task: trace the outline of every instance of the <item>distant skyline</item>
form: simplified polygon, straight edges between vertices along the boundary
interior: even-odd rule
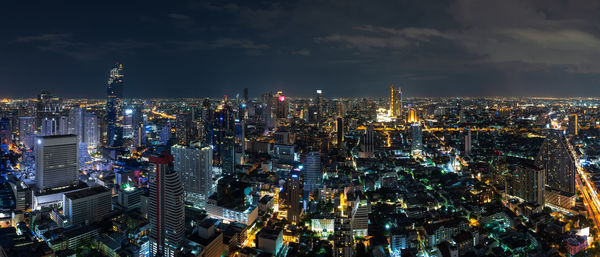
[[[531,1],[506,0],[488,1],[467,0],[439,1],[383,1],[307,0],[285,1],[237,1],[185,0],[174,3],[157,1],[81,1],[41,2],[34,4],[12,1],[4,3],[0,23],[4,24],[0,38],[0,97],[33,98],[43,89],[65,98],[105,98],[109,70],[116,61],[124,64],[124,98],[220,97],[226,95],[233,97],[247,87],[252,98],[268,91],[280,89],[290,96],[307,97],[314,95],[315,89],[322,89],[326,97],[386,97],[391,83],[401,88],[407,97],[437,96],[503,96],[600,97],[600,8],[600,1],[535,0]]]

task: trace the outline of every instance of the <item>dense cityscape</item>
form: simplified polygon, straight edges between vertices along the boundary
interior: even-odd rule
[[[596,184],[600,183],[598,98],[419,98],[404,94],[399,86],[380,86],[388,98],[338,98],[316,88],[311,98],[288,96],[284,91],[254,92],[249,87],[221,98],[133,99],[123,98],[127,75],[125,65],[117,63],[107,71],[106,99],[66,99],[45,90],[32,99],[3,99],[0,104],[1,167],[0,200],[0,256],[404,256],[598,256],[600,205]]]

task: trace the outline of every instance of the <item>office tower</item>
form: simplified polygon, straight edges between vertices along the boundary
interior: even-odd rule
[[[244,88],[243,91],[244,102],[247,103],[248,101],[248,95],[249,97],[248,92],[248,88]]]
[[[11,124],[10,119],[6,118],[2,118],[1,120],[0,118],[0,144],[2,144],[7,145],[12,143],[12,128]]]
[[[411,125],[412,138],[411,139],[411,152],[414,154],[419,153],[423,150],[422,135],[422,127],[420,123],[415,123]]]
[[[57,135],[65,135],[70,134],[68,130],[68,126],[69,120],[68,116],[60,116],[58,119],[57,125],[58,125],[57,131]]]
[[[149,234],[150,242],[150,256],[172,257],[176,255],[177,250],[183,242],[184,238],[184,225],[185,221],[184,212],[184,192],[182,183],[178,172],[173,169],[173,156],[166,154],[159,156],[155,155],[150,157],[149,160],[154,166],[154,171],[150,179],[149,194],[150,192],[148,216],[150,223],[150,230]]]
[[[302,206],[301,197],[303,192],[301,183],[298,174],[292,173],[290,177],[286,181],[283,186],[283,190],[285,197],[284,201],[287,208],[287,220],[293,224],[295,224],[300,221],[300,218],[303,210]]]
[[[204,203],[213,192],[212,167],[212,155],[213,155],[211,147],[207,146],[200,147],[200,145],[191,146],[175,145],[170,148],[174,158],[174,169],[179,173],[183,183],[186,202],[194,203],[194,206],[203,207]]]
[[[338,117],[342,117],[342,118],[346,116],[347,111],[347,107],[345,102],[341,100],[340,99],[337,103],[337,107]]]
[[[123,96],[123,65],[117,62],[110,71],[109,78],[107,84],[106,118],[107,126],[107,145],[110,147],[120,147],[122,144],[123,131],[121,126],[117,122],[119,114],[120,100]]]
[[[311,192],[318,190],[321,183],[322,176],[321,169],[321,159],[320,152],[310,152],[307,156],[304,164],[305,184],[305,190]]]
[[[282,91],[278,91],[276,95],[274,97],[276,98],[272,101],[275,103],[275,117],[278,119],[285,119],[288,117],[289,111],[289,102],[285,96],[283,95]]]
[[[375,147],[375,142],[374,127],[372,123],[366,128],[366,129],[364,134],[362,135],[360,144],[361,150],[358,155],[362,158],[372,158],[374,157]]]
[[[341,118],[337,118],[336,122],[337,138],[337,147],[339,148],[343,147],[344,139],[345,126],[344,125],[344,119],[340,117]]]
[[[66,186],[76,184],[78,180],[79,169],[78,162],[78,151],[77,136],[73,135],[59,135],[55,136],[37,136],[35,148],[36,186],[39,191],[50,188]]]
[[[533,160],[521,158],[509,157],[508,160],[509,164],[508,169],[511,172],[507,174],[506,185],[506,192],[510,195],[515,196],[530,202],[534,202],[544,206],[544,197],[545,183],[546,179],[544,170],[537,166]]]
[[[84,223],[88,224],[100,221],[110,213],[112,209],[112,200],[111,191],[101,186],[97,186],[66,193],[63,196],[63,215],[74,225]]]
[[[46,119],[50,119],[57,118],[59,113],[62,111],[62,104],[61,99],[47,91],[42,91],[38,96],[38,100],[36,104],[36,129],[42,127],[42,120]]]
[[[324,119],[323,118],[324,106],[323,99],[322,90],[316,90],[316,95],[315,100],[316,104],[316,108],[315,113],[316,111],[316,116],[317,122],[319,122]]]
[[[574,157],[572,155],[566,138],[562,131],[553,129],[549,130],[536,159],[536,165],[542,168],[546,174],[546,184],[550,189],[563,191],[570,193],[575,193],[575,177],[576,169]]]
[[[221,167],[224,174],[235,174],[235,155],[234,151],[235,145],[235,123],[233,109],[225,102],[223,106],[214,112],[215,119],[213,126],[213,144],[214,148],[213,157],[213,161],[216,165]]]
[[[81,132],[83,128],[82,127],[83,123],[82,118],[83,120],[83,114],[85,111],[80,108],[76,107],[74,107],[70,109],[68,113],[67,128],[66,134],[70,134],[77,135],[78,142],[82,142],[82,134]]]
[[[464,151],[467,156],[471,155],[472,145],[471,129],[467,127],[464,140]]]
[[[576,114],[570,114],[568,118],[568,134],[572,136],[577,136],[579,131],[578,119],[578,115]]]
[[[85,143],[88,149],[95,149],[99,146],[100,138],[100,134],[99,130],[98,119],[96,115],[92,113],[86,112],[83,115],[82,129],[83,127],[82,136],[82,142]]]
[[[263,104],[262,105],[262,119],[265,123],[267,127],[267,128],[271,129],[275,127],[276,125],[276,121],[275,119],[276,117],[274,113],[275,104],[273,96],[271,92],[262,95]]]
[[[235,130],[234,145],[235,159],[235,163],[240,165],[245,162],[245,151],[246,129],[246,121],[244,120],[236,120],[235,123]]]
[[[134,111],[131,107],[127,108],[123,111],[122,127],[123,131],[123,137],[126,138],[132,138],[134,133],[134,129],[133,118]]]
[[[19,139],[27,149],[32,149],[33,147],[35,132],[35,118],[33,117],[20,117],[19,120]]]
[[[352,210],[347,205],[345,193],[341,193],[340,198],[340,205],[335,208],[334,213],[334,224],[333,247],[333,257],[350,257],[354,255],[353,248],[354,239],[353,234],[351,218],[351,214]]]
[[[191,142],[193,138],[192,137],[192,118],[190,113],[188,112],[183,112],[176,115],[175,133],[177,140],[178,144],[187,144]]]
[[[145,145],[146,143],[146,132],[145,128],[143,124],[138,124],[134,138],[135,146],[137,147],[141,147]]]
[[[39,134],[39,135],[44,136],[46,136],[59,135],[58,130],[58,122],[56,118],[43,118],[41,121],[41,130]]]
[[[411,108],[408,113],[407,122],[410,124],[418,122],[418,118],[416,113],[416,109],[412,108]]]
[[[401,118],[402,116],[402,92],[400,88],[396,89],[395,89],[393,83],[390,87],[390,113],[392,117]]]

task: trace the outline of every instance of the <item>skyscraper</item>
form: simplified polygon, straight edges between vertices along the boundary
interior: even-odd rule
[[[282,91],[278,91],[276,95],[274,97],[273,101],[275,104],[275,115],[277,119],[285,119],[288,117],[289,111],[289,102],[287,98],[284,96]]]
[[[66,186],[76,184],[78,180],[79,169],[78,160],[78,151],[77,136],[73,135],[59,135],[55,136],[40,136],[36,138],[35,154],[36,180],[36,186],[39,191],[50,188]]]
[[[310,152],[306,157],[304,166],[305,182],[305,190],[311,192],[315,191],[321,183],[322,176],[321,171],[321,159],[320,152]]]
[[[340,117],[341,118],[337,118],[336,123],[337,135],[336,133],[337,139],[337,147],[340,148],[343,146],[344,140],[344,131],[345,133],[344,119]]]
[[[22,144],[28,149],[32,149],[34,141],[35,127],[35,118],[33,117],[20,117],[19,120],[19,139]]]
[[[402,92],[400,88],[396,89],[395,89],[393,83],[390,87],[390,113],[392,117],[396,117],[398,119],[402,118]]]
[[[302,186],[298,174],[292,173],[290,177],[286,181],[284,185],[285,200],[285,204],[286,204],[288,208],[287,213],[287,220],[293,224],[295,224],[300,221],[300,217],[302,213],[302,202],[301,204]]]
[[[193,146],[175,145],[170,148],[174,158],[174,169],[180,174],[184,186],[185,198],[186,202],[192,203],[198,207],[203,207],[203,204],[213,192],[212,169],[212,149],[208,146],[200,147],[199,145]]]
[[[370,158],[374,157],[375,147],[375,142],[374,127],[372,123],[366,128],[365,133],[361,139],[361,150],[359,153],[359,157],[364,158]]]
[[[12,143],[12,131],[11,120],[7,118],[4,118],[0,119],[0,144],[8,144]]]
[[[107,145],[111,147],[118,147],[122,145],[122,141],[123,133],[122,127],[117,123],[117,117],[119,116],[120,100],[123,96],[123,65],[117,62],[110,71],[109,78],[107,84],[107,95],[106,110],[107,132]]]
[[[166,154],[160,156],[154,155],[149,158],[154,167],[154,172],[151,174],[149,190],[150,194],[148,215],[150,222],[150,230],[149,234],[150,242],[150,256],[172,257],[176,255],[177,250],[183,242],[184,238],[184,225],[185,221],[184,212],[184,192],[182,183],[178,172],[173,169],[173,156]]]
[[[350,257],[354,255],[354,240],[352,226],[352,209],[347,205],[345,193],[341,193],[340,198],[340,204],[334,211],[334,225],[333,248],[333,257]]]
[[[225,102],[221,108],[215,111],[214,115],[215,117],[213,127],[213,144],[214,148],[213,157],[213,161],[216,165],[221,167],[224,174],[234,174],[235,170],[235,129],[235,123],[233,109]]]
[[[412,137],[411,140],[411,152],[414,154],[419,153],[423,150],[422,135],[422,128],[420,123],[413,123],[411,126]]]
[[[563,191],[570,193],[575,193],[575,174],[576,170],[575,161],[572,156],[565,135],[559,130],[550,129],[541,147],[538,155],[536,159],[536,165],[542,168],[546,174],[546,184],[550,189]]]
[[[467,127],[464,140],[464,151],[466,155],[471,155],[472,145],[471,129]]]
[[[577,136],[579,132],[578,117],[578,115],[576,114],[570,114],[568,120],[568,131],[569,135],[573,136]]]
[[[323,118],[324,106],[323,99],[322,90],[316,90],[316,95],[315,99],[316,105],[316,114],[317,122],[320,122],[324,117]]]
[[[536,166],[533,160],[526,159],[522,158],[510,157],[508,159],[510,172],[507,176],[506,183],[507,183],[506,188],[507,193],[513,196],[520,197],[526,201],[533,202],[543,205],[545,203],[544,198],[544,194],[546,178],[544,170]]]

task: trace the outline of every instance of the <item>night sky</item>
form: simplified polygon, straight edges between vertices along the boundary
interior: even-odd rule
[[[315,89],[323,89],[325,96],[385,96],[391,83],[400,86],[407,96],[600,96],[600,1],[508,0],[491,1],[471,0],[444,1],[346,0],[252,1],[103,1],[38,1],[3,1],[0,12],[0,97],[33,97],[44,88],[62,97],[104,98],[109,69],[117,60],[125,65],[125,97],[217,97],[225,94],[234,96],[248,86],[252,98],[267,91],[281,89],[289,96],[311,96]]]

